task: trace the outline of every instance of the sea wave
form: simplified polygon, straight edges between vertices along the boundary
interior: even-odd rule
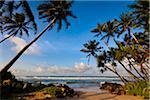
[[[22,76],[18,77],[15,78],[19,79],[24,79],[22,80],[27,79],[31,79],[44,80],[105,80],[103,79],[108,80],[116,80],[120,78],[114,77],[110,78],[112,77],[87,77],[83,76],[77,77],[69,77],[71,76],[67,77],[69,76],[63,77],[65,76],[61,76],[55,77],[57,76],[51,77],[52,76],[46,77],[48,76],[44,77],[39,76],[41,77],[35,76],[29,76],[31,77],[27,76]]]

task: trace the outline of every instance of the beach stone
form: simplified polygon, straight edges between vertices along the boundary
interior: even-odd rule
[[[47,99],[49,99],[53,97],[49,94],[46,94],[45,97]]]
[[[55,85],[51,83],[46,86],[48,87],[55,87]]]
[[[2,84],[5,86],[10,86],[12,83],[13,82],[9,79],[5,80],[3,80]]]
[[[111,93],[119,95],[125,94],[124,87],[120,84],[116,83],[112,83],[106,82],[102,84],[100,88],[100,89],[109,91]]]

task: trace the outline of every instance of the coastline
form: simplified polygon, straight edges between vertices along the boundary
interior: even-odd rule
[[[124,95],[118,95],[112,94],[107,91],[101,90],[97,87],[81,87],[79,88],[73,88],[77,94],[78,95],[73,96],[73,97],[57,98],[51,99],[54,100],[145,100],[140,96]],[[24,100],[45,100],[41,98],[43,98],[46,96],[41,92],[33,92],[31,93],[21,94],[23,98],[24,96],[26,99]]]
[[[107,91],[99,89],[99,87],[82,87],[78,88],[74,88],[75,91],[79,92],[79,98],[73,98],[70,100],[143,100],[143,98],[139,96],[125,95],[118,95],[112,94]]]
[[[143,100],[143,98],[139,96],[124,95],[116,95],[108,93],[104,92],[106,93],[102,93],[88,92],[81,92],[79,98],[73,98],[70,100]]]

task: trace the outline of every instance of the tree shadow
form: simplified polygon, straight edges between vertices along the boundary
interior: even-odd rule
[[[105,93],[97,93],[86,95],[85,95],[81,97],[78,98],[80,99],[85,99],[89,97],[100,95],[105,94],[111,94],[107,92],[103,92]],[[105,98],[101,98],[100,100],[108,100],[114,98],[114,99],[115,100],[115,97],[117,97],[117,95],[112,95],[114,96],[110,96]],[[83,92],[82,96],[84,94]],[[116,99],[116,100],[117,100],[118,99]]]
[[[115,96],[111,96],[106,98],[100,99],[103,100],[108,100],[113,98],[114,100],[118,100],[114,98],[118,96],[116,94]]]

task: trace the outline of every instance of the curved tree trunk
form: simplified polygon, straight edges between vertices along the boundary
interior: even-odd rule
[[[110,68],[106,66],[105,67],[111,71],[119,77],[121,81],[125,84],[128,82],[125,78],[120,75],[119,74],[118,72],[113,70]]]
[[[136,80],[139,80],[139,78],[135,75],[123,65],[121,61],[118,61],[129,74]]]
[[[150,68],[145,62],[145,65],[149,70]]]
[[[22,49],[11,61],[2,69],[0,73],[2,74],[8,71],[8,70],[18,59],[30,46],[44,34],[48,29],[53,27],[54,24],[56,19],[54,19],[50,22],[52,23],[50,23],[44,28],[42,32],[38,34],[35,38]]]
[[[140,43],[139,42],[135,36],[134,35],[128,27],[128,30],[129,34],[133,37],[136,42],[136,43]]]
[[[103,41],[104,43],[108,48],[108,49],[112,50],[111,49],[108,44],[104,39]]]
[[[146,80],[149,80],[148,73],[148,72],[144,67],[142,63],[140,64],[141,70],[141,71],[145,76]]]
[[[117,75],[124,84],[126,84],[128,82],[125,78],[120,75],[119,74],[118,72],[113,70],[110,68],[106,66],[107,70],[108,69]],[[111,49],[108,44],[105,40],[103,40],[104,43],[108,48],[110,51]],[[114,38],[113,39],[115,42]]]
[[[129,63],[133,68],[136,72],[142,79],[146,80],[139,72],[134,66],[131,61],[127,58],[129,62]]]
[[[4,42],[6,40],[15,34],[13,33],[3,39],[1,41],[0,39],[0,43]]]

